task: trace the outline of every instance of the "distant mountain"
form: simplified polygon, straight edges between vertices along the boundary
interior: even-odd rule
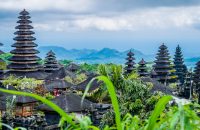
[[[98,51],[96,51],[87,55],[81,57],[77,60],[89,60],[100,59],[111,58],[118,57],[120,53],[121,52],[119,52],[116,50],[115,49],[103,48],[102,50]]]
[[[114,49],[107,48],[103,48],[102,50],[94,52],[88,55],[84,56],[81,57],[76,60],[83,61],[85,61],[91,63],[111,63],[109,62],[121,64],[125,62],[125,60],[127,53],[131,50],[129,50],[122,52],[118,51]],[[145,58],[147,61],[149,58],[150,57],[137,50],[133,49],[132,50],[131,48],[132,52],[134,52],[137,63],[141,58]]]
[[[55,46],[42,46],[37,49],[40,51],[40,52],[39,56],[43,58],[45,57],[47,52],[51,50],[54,52],[59,60],[64,59],[75,60],[75,59],[80,57],[82,55],[87,55],[94,52],[96,50],[88,49],[84,49],[80,50],[74,49],[68,50],[63,47]]]
[[[189,58],[185,59],[185,62],[187,66],[191,67],[195,67],[195,65],[199,60],[200,62],[200,57],[192,57],[194,58]]]
[[[40,53],[39,56],[43,58],[45,57],[47,52],[50,50],[54,51],[58,59],[66,59],[73,60],[79,62],[98,63],[116,63],[121,64],[125,62],[126,54],[131,50],[129,50],[122,52],[121,52],[117,50],[108,48],[104,48],[100,50],[87,49],[83,49],[77,50],[79,49],[74,49],[68,50],[62,47],[54,46],[42,46],[37,49],[41,52]],[[134,52],[135,56],[137,62],[138,61],[142,58],[144,58],[147,60],[152,60],[152,56],[148,56],[137,50],[133,49],[130,49]]]

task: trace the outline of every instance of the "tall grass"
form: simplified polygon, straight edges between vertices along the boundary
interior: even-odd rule
[[[122,130],[121,121],[119,106],[115,90],[115,87],[114,87],[112,82],[105,76],[99,76],[97,77],[92,79],[87,86],[83,96],[82,98],[82,102],[83,100],[87,94],[92,83],[95,79],[97,79],[103,81],[105,82],[103,83],[105,83],[109,93],[111,100],[113,108],[115,112],[115,121],[117,126],[117,130]]]
[[[148,126],[147,129],[148,130],[153,130],[155,127],[157,123],[156,123],[158,118],[165,108],[166,104],[173,98],[170,96],[164,96],[164,97],[160,99],[158,103],[157,103],[153,112],[151,116],[150,117],[149,122],[147,126]]]
[[[152,130],[154,129],[157,123],[157,120],[160,115],[164,109],[166,104],[170,101],[172,97],[170,96],[164,96],[157,104],[150,118],[147,122],[147,125],[143,126],[145,127],[140,127],[139,122],[140,118],[139,120],[136,116],[133,117],[129,114],[128,114],[123,118],[123,122],[121,119],[120,115],[120,111],[116,93],[115,90],[115,88],[112,82],[105,76],[98,76],[90,81],[86,88],[86,89],[82,98],[82,102],[83,101],[90,87],[92,82],[96,79],[103,81],[106,85],[112,102],[113,109],[115,113],[115,120],[116,126],[112,127],[107,126],[103,129],[106,130],[137,130],[139,129]],[[61,118],[61,125],[66,121],[67,123],[71,125],[72,126],[65,129],[80,130],[98,130],[100,129],[96,127],[86,123],[85,120],[85,119],[80,120],[78,123],[73,120],[74,119],[73,116],[69,115],[63,110],[58,106],[45,98],[42,97],[35,94],[24,92],[15,91],[11,90],[8,90],[0,88],[1,93],[2,92],[11,94],[16,95],[26,96],[34,98],[42,102],[50,107],[59,114],[60,114]]]

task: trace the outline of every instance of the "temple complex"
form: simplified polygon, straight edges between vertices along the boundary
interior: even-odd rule
[[[86,60],[80,61],[80,59],[68,56],[59,54],[59,56],[63,56],[63,61],[58,62],[55,53],[51,50],[47,50],[48,52],[44,60],[37,56],[39,52],[36,48],[38,45],[34,42],[36,38],[32,36],[36,33],[32,32],[33,26],[31,26],[32,21],[30,19],[29,13],[24,9],[19,15],[18,26],[16,26],[17,31],[13,34],[17,35],[14,39],[15,43],[11,46],[15,48],[8,54],[9,60],[6,53],[6,57],[0,58],[0,64],[5,62],[5,68],[0,68],[0,88],[11,90],[22,91],[32,93],[19,96],[19,92],[10,91],[16,95],[10,95],[6,93],[0,92],[0,116],[2,123],[7,124],[12,127],[23,127],[32,130],[54,130],[61,129],[59,124],[64,123],[65,119],[60,121],[61,115],[66,113],[71,114],[76,118],[74,121],[78,123],[87,119],[84,116],[90,117],[93,124],[97,126],[101,125],[101,121],[108,117],[103,114],[108,113],[111,118],[112,111],[112,97],[110,101],[109,91],[105,91],[106,87],[110,85],[115,87],[117,97],[119,97],[119,106],[123,104],[122,112],[134,114],[141,113],[147,109],[151,111],[154,107],[154,100],[156,100],[165,94],[170,95],[175,99],[179,99],[184,98],[192,102],[193,92],[195,101],[196,95],[199,95],[198,100],[200,105],[200,61],[196,64],[195,71],[188,71],[183,56],[180,45],[177,45],[173,63],[171,62],[168,48],[164,43],[160,46],[154,62],[146,55],[140,53],[145,59],[142,58],[136,66],[135,56],[138,52],[133,53],[131,50],[125,53],[127,55],[124,70],[113,63],[106,64],[104,61],[105,66],[99,67],[99,63],[91,65],[93,63],[86,63]],[[64,111],[59,110],[47,101],[44,101],[45,98],[50,100],[59,107]],[[119,55],[125,56],[124,52],[118,52],[113,56],[125,59],[125,57],[120,57]],[[28,97],[34,93],[41,96],[38,101],[38,96],[33,96],[37,98],[35,99]],[[110,60],[112,57],[106,53],[106,58]],[[109,82],[102,82],[108,77]],[[74,63],[72,63],[70,58],[74,58]],[[130,111],[125,109],[125,107],[130,108]],[[65,51],[61,51],[64,53],[72,53]],[[0,54],[5,53],[0,50]],[[82,99],[85,95],[86,91],[86,98]],[[17,77],[8,77],[12,75]],[[133,105],[135,110],[131,109]],[[116,64],[120,64],[119,60]],[[197,91],[193,91],[195,87]],[[48,107],[49,103],[52,107]],[[88,124],[90,120],[86,120]],[[143,117],[146,113],[142,114]],[[70,126],[65,129],[71,128]],[[144,61],[148,59],[148,62]],[[74,64],[78,62],[80,64]],[[131,102],[134,104],[128,104]],[[135,104],[139,106],[134,106]]]

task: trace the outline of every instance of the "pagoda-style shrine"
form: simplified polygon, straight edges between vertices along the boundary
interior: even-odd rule
[[[176,71],[175,73],[178,77],[179,82],[183,85],[184,83],[185,77],[185,75],[184,68],[185,70],[184,66],[185,68],[184,64],[183,57],[181,49],[182,48],[178,45],[176,49],[176,51],[174,57],[174,67]]]
[[[148,71],[147,70],[146,62],[142,57],[142,60],[138,63],[139,65],[138,69],[138,73],[140,77],[145,77],[149,75]]]
[[[74,63],[70,63],[66,68],[67,70],[74,73],[78,71],[78,69],[79,71],[81,67],[78,65]]]
[[[135,68],[134,64],[135,65],[134,59],[135,61],[134,54],[131,50],[127,53],[128,58],[127,56],[126,61],[127,59],[125,70],[125,74],[130,74]]]
[[[11,46],[16,48],[10,52],[14,55],[9,59],[11,63],[7,66],[7,67],[9,71],[8,72],[4,74],[3,78],[5,78],[9,76],[10,75],[14,75],[18,77],[24,77],[40,79],[44,79],[45,75],[46,77],[45,73],[41,72],[40,69],[41,67],[38,62],[41,59],[35,55],[39,53],[39,51],[34,48],[38,46],[32,41],[35,41],[37,39],[32,36],[34,33],[34,32],[30,30],[34,28],[29,24],[31,23],[29,13],[24,9],[22,12],[20,12],[19,20],[16,22],[20,24],[17,26],[16,27],[17,31],[13,34],[17,35],[14,39],[16,42]]]
[[[60,68],[58,63],[56,59],[56,58],[55,54],[52,50],[48,52],[46,57],[45,58],[44,68],[45,72],[50,73],[54,72],[55,71],[59,70],[59,68]]]
[[[174,78],[176,77],[172,77],[171,73],[172,69],[171,63],[170,60],[169,52],[167,46],[163,43],[159,48],[159,50],[157,54],[156,60],[153,62],[155,62],[154,67],[154,69],[157,75],[156,76],[157,80],[162,83],[166,83],[173,78]]]
[[[157,73],[156,73],[154,68],[152,68],[150,72],[150,77],[154,79],[156,78]]]

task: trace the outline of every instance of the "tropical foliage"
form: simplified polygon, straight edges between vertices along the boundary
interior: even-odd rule
[[[8,77],[4,80],[2,82],[5,87],[9,86],[9,85],[14,87],[18,90],[29,89],[33,89],[42,84],[43,84],[43,81],[34,79],[35,78],[25,78],[27,77],[23,78],[16,78],[16,77],[12,75]]]
[[[73,61],[71,60],[60,60],[59,63],[65,66],[67,66]]]
[[[107,66],[103,65],[100,65],[98,71],[99,69],[99,74],[102,75],[106,76],[109,80],[111,80],[115,87],[119,104],[120,104],[120,108],[121,114],[122,117],[129,113],[133,115],[137,115],[142,119],[146,118],[150,113],[153,109],[156,103],[163,95],[162,93],[158,93],[152,94],[150,92],[151,87],[152,89],[152,84],[150,83],[145,83],[141,81],[138,77],[137,73],[133,72],[132,74],[128,75],[123,75],[123,71],[122,66],[111,65]],[[110,125],[114,124],[114,118],[113,118],[115,114],[113,110],[108,111],[103,117],[101,125],[104,126],[108,124]],[[98,91],[103,93],[99,94],[99,96],[100,96],[104,95],[103,99],[104,98],[108,97],[108,94],[106,97],[106,92],[105,87],[103,87]],[[96,93],[95,96],[97,97]]]
[[[195,110],[193,109],[199,109],[200,106],[195,104],[191,104],[185,105],[180,104],[173,106],[172,107],[168,105],[169,101],[172,100],[172,96],[164,96],[160,99],[156,105],[154,110],[149,117],[146,118],[145,122],[140,119],[137,115],[133,116],[131,114],[127,114],[122,118],[121,119],[119,106],[116,93],[115,92],[115,88],[112,83],[107,77],[103,76],[100,76],[96,78],[104,81],[108,90],[108,92],[110,96],[113,108],[115,115],[115,120],[113,125],[111,126],[107,125],[103,128],[101,129],[108,130],[162,130],[196,130],[200,129],[199,122],[200,124],[200,119],[197,115]],[[66,113],[56,105],[44,98],[34,94],[23,92],[14,91],[2,89],[0,87],[0,91],[3,92],[18,95],[29,96],[37,99],[41,101],[49,106],[61,115],[61,119],[60,124],[61,128],[65,129],[76,130],[101,130],[97,127],[92,125],[91,121],[89,117],[77,118],[72,115],[70,115]],[[84,94],[83,99],[87,93],[89,86],[93,80],[89,83],[89,84]],[[64,126],[67,124],[63,122],[67,122],[68,126]]]
[[[90,64],[84,63],[80,65],[82,71],[83,70],[91,72],[95,72],[97,70],[98,66],[98,64]]]
[[[0,59],[4,60],[6,63],[9,63],[9,60],[7,60],[13,56],[11,53],[5,53],[0,55]]]
[[[76,77],[72,77],[68,76],[65,77],[65,80],[70,83],[76,85],[82,82],[87,79],[87,76],[83,73],[79,73],[81,74],[77,74]]]

